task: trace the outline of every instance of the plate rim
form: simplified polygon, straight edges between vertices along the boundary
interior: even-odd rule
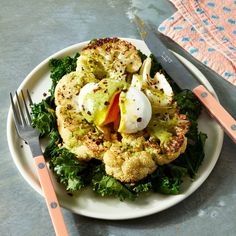
[[[90,217],[99,219],[112,220],[122,220],[133,219],[150,215],[160,212],[169,208],[181,202],[194,193],[206,180],[211,173],[215,166],[219,158],[223,143],[224,135],[223,131],[219,126],[218,133],[217,148],[214,160],[211,161],[211,168],[205,173],[204,177],[199,180],[199,184],[190,192],[186,194],[178,200],[174,201],[166,207],[162,209],[158,210],[154,209],[139,215],[132,215],[132,213],[123,217],[114,216],[114,217],[98,214],[99,215],[89,213],[82,211],[75,211],[62,203],[60,205],[74,213],[79,214]],[[40,187],[34,184],[34,183],[30,177],[19,164],[19,158],[16,158],[17,154],[12,142],[8,142],[12,139],[11,135],[11,131],[14,125],[13,120],[11,106],[9,108],[7,119],[7,138],[8,144],[12,158],[18,170],[28,184],[37,192],[43,197],[43,194]],[[65,53],[69,55],[73,55],[76,49],[77,51],[90,41],[85,41],[83,42],[77,43],[67,47],[60,50],[46,58],[33,69],[24,79],[18,87],[17,91],[21,90],[31,77],[42,67],[46,66],[51,58],[60,58],[61,55]],[[213,95],[218,99],[218,98],[213,88],[207,79],[197,67],[187,59],[176,52],[172,51],[181,61],[194,68],[194,74],[196,75],[197,79],[203,82],[202,79],[204,80],[204,84]],[[143,40],[132,38],[126,38],[118,37],[121,39],[126,40],[132,43],[137,44],[141,44],[146,45]]]

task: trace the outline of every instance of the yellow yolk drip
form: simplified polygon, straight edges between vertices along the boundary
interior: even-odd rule
[[[112,127],[113,129],[117,131],[119,127],[120,121],[120,114],[119,101],[119,97],[121,92],[119,91],[115,93],[112,98],[109,105],[108,110],[106,117],[104,121],[99,127],[100,131],[101,130],[109,136],[109,134]],[[112,124],[112,126],[109,125]]]

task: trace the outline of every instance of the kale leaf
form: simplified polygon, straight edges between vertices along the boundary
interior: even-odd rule
[[[133,200],[136,198],[136,194],[131,191],[123,184],[114,178],[106,174],[104,164],[100,164],[100,165],[95,166],[90,173],[91,179],[91,184],[93,191],[102,196],[113,196],[118,198],[122,201],[127,200]]]
[[[207,137],[207,135],[201,132],[195,134],[195,136],[194,136],[191,134],[191,128],[189,132],[187,135],[190,134],[192,135],[192,139],[188,139],[188,144],[186,149],[184,153],[173,162],[174,164],[187,168],[189,176],[192,178],[194,178],[195,177],[198,170],[201,165],[203,160],[205,156],[204,149],[204,145],[206,141]]]
[[[78,56],[79,58],[79,53],[76,53],[74,57],[71,57],[67,56],[63,58],[59,59],[52,58],[49,62],[50,73],[50,77],[52,81],[52,85],[50,90],[50,94],[47,98],[42,100],[41,102],[36,104],[36,103],[31,106],[31,111],[33,119],[32,120],[32,126],[36,128],[40,131],[41,136],[49,135],[52,130],[57,130],[57,124],[56,120],[55,109],[54,96],[55,88],[58,82],[64,75],[73,71],[76,69],[76,63]]]
[[[57,125],[55,112],[55,108],[54,101],[52,101],[50,96],[45,99],[43,99],[40,103],[34,104],[31,106],[32,120],[32,126],[36,128],[40,131],[41,136],[47,135],[51,134],[50,133],[53,129],[57,129]]]
[[[180,188],[183,181],[182,179],[187,173],[187,169],[183,167],[171,164],[166,164],[168,165],[158,166],[157,170],[146,178],[140,181],[133,186],[129,186],[130,189],[135,192],[139,194],[145,192],[152,191],[156,192],[170,195],[179,194],[180,192]]]
[[[203,133],[198,131],[198,124],[197,120],[202,110],[202,105],[196,97],[190,90],[184,90],[179,93],[175,95],[175,99],[182,114],[186,114],[187,117],[191,123],[190,129],[186,135],[188,139],[188,144],[185,152],[172,163],[174,163],[186,168],[187,168],[189,176],[192,178],[194,178],[205,156],[204,150],[204,146],[207,138],[207,135]]]
[[[50,160],[54,155],[55,157],[58,150],[58,146],[59,146],[61,142],[61,138],[59,133],[57,129],[53,129],[49,134],[48,137],[49,135],[49,142],[45,149],[44,153],[44,157],[48,160]]]
[[[179,194],[180,192],[180,187],[183,181],[182,179],[185,175],[186,177],[187,172],[186,168],[171,164],[160,166],[159,166],[157,170],[151,175],[151,179],[152,187],[154,192],[159,192],[165,194]]]
[[[77,58],[78,58],[80,54],[78,53],[76,53],[74,57],[71,57],[67,56],[63,58],[57,59],[53,58],[49,61],[49,65],[51,73],[50,76],[52,81],[52,85],[50,91],[52,97],[54,97],[55,88],[58,82],[64,75],[69,73],[73,71],[75,71],[76,67]]]
[[[152,188],[152,184],[150,180],[148,179],[150,178],[146,179],[142,181],[140,181],[132,187],[130,186],[129,186],[132,190],[133,191],[140,194],[141,193],[147,192],[152,190],[153,186]]]
[[[121,183],[113,177],[107,175],[105,171],[104,164],[100,161],[95,159],[88,162],[82,162],[77,159],[75,155],[65,148],[60,148],[56,147],[58,148],[54,148],[53,155],[50,161],[50,168],[53,170],[57,177],[59,182],[66,186],[66,190],[72,192],[77,191],[86,186],[91,186],[94,192],[101,196],[111,196],[119,198],[121,201],[128,200],[133,200],[136,198],[136,194],[131,191],[127,188]]]
[[[51,153],[51,158],[49,164],[50,164],[50,168],[53,170],[57,177],[58,181],[66,186],[66,190],[71,191],[71,192],[76,191],[86,186],[85,170],[87,169],[88,165],[86,162],[82,162],[77,159],[75,154],[71,153],[68,149],[57,147],[53,149],[53,153]]]
[[[140,56],[142,63],[147,57],[144,53],[143,54],[141,50],[138,50],[138,55]]]
[[[202,109],[202,105],[200,102],[193,93],[189,90],[184,90],[176,94],[174,98],[176,101],[180,110],[180,113],[188,115],[187,116],[189,120],[190,118],[190,121],[196,121],[201,113]]]

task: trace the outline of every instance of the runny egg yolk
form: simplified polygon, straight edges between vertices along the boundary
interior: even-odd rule
[[[107,125],[113,123],[114,127],[115,130],[117,131],[119,127],[120,119],[120,111],[119,104],[120,90],[113,95],[113,96],[109,105],[108,110],[106,117],[104,121],[100,126],[101,130],[102,128],[102,127]]]

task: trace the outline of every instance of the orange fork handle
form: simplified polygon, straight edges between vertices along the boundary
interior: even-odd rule
[[[233,141],[235,144],[236,142],[236,121],[220,104],[211,94],[204,86],[200,85],[193,89],[193,92],[198,98],[205,106],[208,110],[211,115],[215,118],[225,131]]]
[[[67,236],[69,235],[67,230],[61,210],[60,206],[58,202],[57,198],[49,173],[45,160],[43,155],[39,155],[41,156],[34,157],[34,161],[37,172],[42,189],[47,205],[50,215],[54,228],[55,232],[57,236]]]

